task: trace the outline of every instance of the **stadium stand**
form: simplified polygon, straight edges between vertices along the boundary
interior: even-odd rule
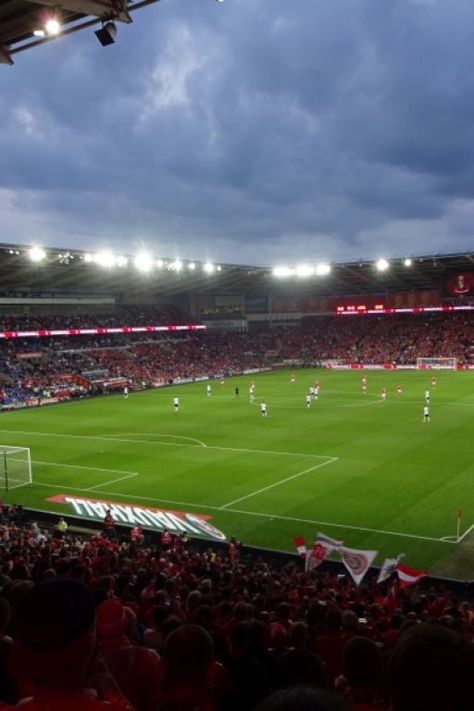
[[[21,708],[40,710],[78,709],[158,711],[273,709],[351,709],[355,711],[424,711],[442,709],[469,711],[474,700],[474,611],[471,603],[456,599],[443,587],[397,589],[393,584],[377,586],[374,579],[357,588],[345,578],[330,572],[304,573],[300,562],[275,567],[260,556],[236,555],[196,546],[181,536],[141,543],[95,535],[51,532],[25,520],[21,508],[3,506],[0,534],[1,589],[0,594],[0,695],[7,709],[21,701]]]
[[[325,317],[303,319],[297,328],[267,327],[245,333],[131,334],[24,339],[14,339],[4,342],[0,355],[0,403],[4,408],[23,403],[39,403],[103,392],[105,381],[107,391],[122,387],[126,383],[136,388],[168,383],[180,378],[216,377],[295,360],[307,365],[333,359],[349,363],[408,365],[416,363],[417,357],[455,357],[459,364],[474,365],[474,322],[470,313],[431,314],[341,318]],[[64,327],[64,317],[36,317],[32,320],[9,316],[3,318],[4,326],[11,329]],[[139,324],[162,323],[172,316],[178,322],[187,323],[190,317],[176,309],[170,312],[148,310],[132,313],[129,317]],[[124,324],[124,314],[97,318],[82,315],[73,320],[74,327],[87,328],[106,324],[112,327]]]

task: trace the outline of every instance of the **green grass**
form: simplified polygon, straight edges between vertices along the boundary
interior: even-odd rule
[[[116,396],[0,415],[1,443],[32,448],[34,486],[11,490],[8,500],[55,511],[71,512],[69,505],[47,502],[48,498],[60,493],[210,515],[214,526],[250,544],[292,551],[294,535],[303,535],[309,543],[318,530],[342,539],[350,546],[380,550],[378,564],[384,556],[406,553],[406,563],[460,578],[473,577],[461,552],[469,542],[469,533],[461,543],[440,540],[456,533],[456,510],[463,508],[462,532],[466,532],[474,522],[473,449],[474,425],[474,375],[469,372],[437,372],[438,386],[431,388],[429,372],[368,372],[369,392],[364,396],[360,386],[361,372],[299,370],[292,385],[287,371],[256,375],[256,403],[248,403],[250,376],[228,379],[224,386],[214,381],[212,397],[206,398],[204,383],[132,394],[128,400]],[[315,377],[321,381],[321,397],[308,411],[303,398]],[[422,423],[423,392],[428,387],[431,391],[431,423]],[[263,398],[268,402],[269,418],[261,418],[258,405]],[[174,414],[171,403],[174,395],[180,395],[181,409]],[[388,401],[380,402],[379,387],[388,387]],[[403,385],[403,395],[395,395],[396,384]],[[234,386],[240,386],[240,400],[234,398]]]

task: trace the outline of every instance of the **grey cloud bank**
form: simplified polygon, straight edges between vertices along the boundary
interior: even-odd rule
[[[128,251],[146,245],[157,254],[241,263],[270,264],[324,258],[340,259],[414,253],[474,250],[472,231],[474,212],[474,42],[474,4],[465,0],[339,0],[330,3],[319,0],[227,0],[222,5],[208,0],[169,0],[135,13],[132,27],[120,27],[115,46],[102,50],[92,33],[82,33],[17,56],[15,67],[0,70],[0,200],[1,240],[93,249],[107,247]]]

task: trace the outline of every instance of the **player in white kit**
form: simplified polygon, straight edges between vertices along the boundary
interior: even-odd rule
[[[173,408],[175,412],[178,412],[179,410],[179,406],[180,402],[179,401],[179,397],[174,397],[173,400]]]
[[[267,406],[265,402],[262,402],[260,406],[261,416],[266,417],[268,416],[268,411]]]

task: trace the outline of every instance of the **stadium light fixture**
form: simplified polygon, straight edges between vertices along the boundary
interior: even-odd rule
[[[105,268],[112,268],[116,263],[116,258],[111,252],[107,251],[103,251],[94,255],[94,262],[99,266]]]
[[[413,266],[412,265],[412,259],[410,258],[406,258],[404,261],[404,266],[407,267]]]
[[[325,263],[319,263],[316,267],[315,271],[317,276],[327,276],[331,271],[331,267],[329,264]]]
[[[83,258],[86,263],[91,263],[93,260],[94,259],[92,254],[88,253],[87,253],[85,254],[84,254]]]
[[[142,253],[137,254],[134,260],[134,264],[137,270],[144,273],[151,271],[153,265],[153,261],[151,257],[146,253],[142,252]]]
[[[190,271],[194,271],[196,268],[196,264],[194,262],[190,262],[188,265],[188,267]]]
[[[310,276],[314,275],[314,267],[312,267],[308,265],[302,264],[304,265],[300,265],[295,268],[295,275],[300,278],[306,278]]]
[[[222,268],[219,264],[216,269],[217,269],[218,272],[221,272],[222,270]]]
[[[180,272],[182,269],[182,263],[179,259],[175,259],[174,261],[169,264],[169,269],[173,271]]]
[[[128,265],[128,261],[127,257],[120,255],[116,257],[115,260],[117,266],[122,268],[127,266]]]
[[[389,268],[389,264],[387,260],[383,258],[381,258],[377,260],[376,265],[375,264],[376,268],[379,272],[384,272]]]
[[[117,32],[117,27],[113,21],[106,21],[100,29],[95,31],[95,34],[98,40],[103,47],[108,46],[114,43]]]
[[[158,259],[156,262],[157,267],[159,268],[163,268],[164,264],[164,261],[162,259]]]
[[[33,35],[38,38],[43,38],[46,36],[46,32],[44,29],[38,28],[33,31]]]
[[[30,260],[36,263],[38,263],[42,261],[46,258],[46,254],[45,250],[41,247],[37,246],[32,246],[28,252]]]
[[[214,264],[210,263],[211,262],[206,262],[203,266],[204,271],[208,274],[209,274],[213,273],[215,269]]]
[[[292,268],[283,266],[278,266],[273,269],[273,274],[275,277],[284,278],[289,277],[294,275],[294,271]]]
[[[54,16],[50,16],[43,26],[48,36],[57,36],[61,31],[62,27],[60,22],[58,18]]]

